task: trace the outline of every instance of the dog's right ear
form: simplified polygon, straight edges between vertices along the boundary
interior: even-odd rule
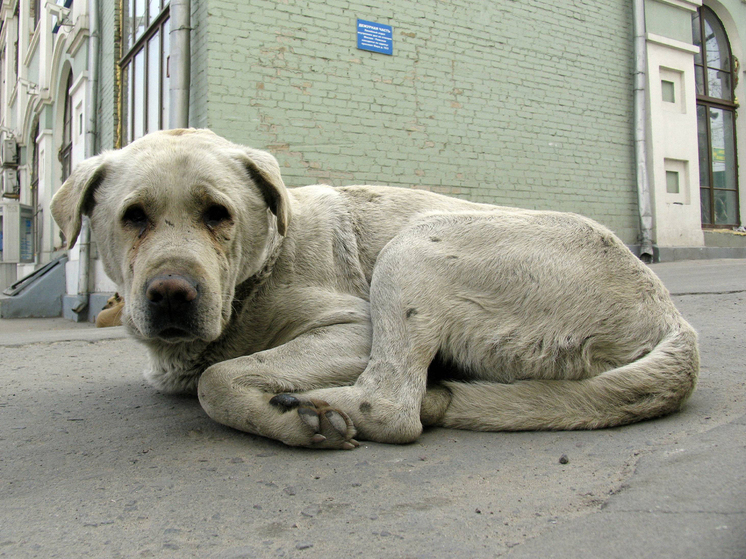
[[[106,173],[106,168],[104,164],[104,155],[99,155],[88,159],[79,164],[53,197],[51,204],[51,212],[53,217],[62,230],[68,242],[68,248],[73,248],[81,228],[82,216],[89,215],[93,208],[95,190],[104,178]]]
[[[266,152],[245,147],[242,152],[242,159],[249,176],[260,191],[272,213],[276,216],[277,228],[280,235],[285,236],[291,219],[291,212],[288,191],[282,179],[279,165],[275,157]]]

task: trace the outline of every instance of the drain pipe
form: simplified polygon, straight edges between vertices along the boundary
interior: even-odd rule
[[[170,31],[169,35],[171,48],[170,57],[170,66],[173,70],[170,81],[169,89],[170,101],[169,128],[185,128],[189,126],[190,79],[191,65],[190,37],[191,29],[191,0],[171,0],[170,7]]]
[[[89,29],[87,98],[88,96],[88,116],[86,128],[85,157],[88,158],[96,155],[98,73],[99,47],[98,0],[88,0]],[[90,288],[89,281],[90,259],[90,221],[86,215],[82,221],[78,242],[79,252],[79,261],[77,296],[77,301],[72,310],[75,314],[75,322],[81,322],[86,321],[88,313]]]
[[[634,89],[634,129],[636,180],[638,197],[638,205],[640,220],[640,258],[647,263],[652,262],[654,257],[653,238],[653,225],[652,204],[647,165],[647,136],[646,132],[647,120],[646,93],[646,69],[647,63],[646,52],[644,0],[633,0],[634,24],[634,44],[635,66]]]
[[[97,154],[96,146],[97,142],[97,129],[98,117],[97,113],[99,70],[99,8],[98,4],[99,0],[89,0],[89,39],[88,80],[87,86],[89,103],[88,120],[86,130],[86,159]]]

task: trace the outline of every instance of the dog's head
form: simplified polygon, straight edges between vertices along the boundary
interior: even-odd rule
[[[52,213],[72,247],[80,231],[83,214],[90,217],[91,228],[107,273],[117,284],[125,300],[124,321],[141,337],[174,343],[217,340],[230,317],[235,287],[262,269],[277,238],[286,234],[290,216],[288,195],[276,160],[269,153],[238,146],[206,130],[174,130],[150,134],[119,150],[106,152],[80,164],[52,200]]]

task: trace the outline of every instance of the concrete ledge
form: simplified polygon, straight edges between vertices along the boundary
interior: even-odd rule
[[[23,280],[9,292],[9,296],[0,297],[0,317],[4,318],[47,317],[57,317],[61,315],[62,308],[61,303],[62,295],[65,291],[65,267],[66,257],[50,264]]]
[[[687,260],[720,259],[741,258],[746,258],[746,247],[722,247],[706,246],[704,247],[657,247],[657,255],[656,262],[669,262]]]
[[[66,319],[75,322],[95,322],[97,316],[106,304],[107,300],[115,293],[90,293],[87,308],[80,314],[76,313],[72,310],[78,303],[78,295],[65,295],[62,299],[62,316]]]
[[[658,247],[658,257],[655,261],[664,262],[683,260],[720,259],[739,258],[746,258],[746,234],[735,231],[723,229],[724,230],[703,230],[705,247]]]
[[[692,260],[721,259],[725,259],[746,258],[746,246],[715,246],[681,247],[662,247],[654,246],[654,262],[670,262]],[[637,245],[627,245],[632,253],[639,257],[641,248]]]
[[[719,230],[707,230],[703,231],[704,234],[705,246],[712,247],[721,247],[746,248],[746,233],[730,230]]]

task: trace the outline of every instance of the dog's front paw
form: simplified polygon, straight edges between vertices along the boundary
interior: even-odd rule
[[[305,398],[284,392],[273,397],[269,403],[278,408],[284,413],[291,412],[296,413],[299,420],[299,426],[307,436],[307,441],[300,441],[299,446],[306,446],[311,448],[338,449],[351,450],[360,445],[354,438],[356,431],[351,419],[342,411],[331,407],[326,401],[310,398]]]

